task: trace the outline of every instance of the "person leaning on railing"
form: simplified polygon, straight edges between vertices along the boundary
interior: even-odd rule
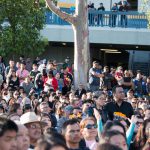
[[[98,14],[97,23],[98,27],[100,24],[100,22],[102,27],[103,25],[103,14]],[[96,10],[101,11],[105,11],[105,6],[104,8],[103,3],[100,3],[100,7]]]
[[[126,1],[125,0],[122,4],[121,6],[120,4],[119,11],[122,12],[127,12],[128,10],[128,6]],[[123,14],[122,16],[121,14],[121,27],[126,27],[127,25],[127,15]]]
[[[114,3],[112,9],[111,7],[112,14],[110,18],[110,25],[111,27],[115,27],[116,25],[117,14],[114,13],[117,12],[118,12],[118,8],[117,3]]]

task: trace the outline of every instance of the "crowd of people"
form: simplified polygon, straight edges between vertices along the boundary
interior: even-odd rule
[[[150,77],[146,77],[139,69],[135,74],[130,70],[126,70],[121,66],[116,67],[102,66],[95,60],[89,71],[89,76],[88,89],[81,84],[79,84],[77,89],[74,88],[73,67],[69,61],[69,57],[66,58],[64,63],[59,64],[54,60],[41,60],[38,58],[32,62],[30,58],[26,59],[22,55],[19,60],[20,61],[9,60],[9,65],[6,66],[2,57],[0,55],[0,85],[1,89],[0,96],[0,150],[82,150],[150,150]]]
[[[116,14],[116,12],[127,12],[129,10],[130,6],[130,5],[126,0],[122,0],[117,3],[114,3],[112,7],[110,9],[111,13],[112,12],[109,17],[109,26],[114,27],[117,25],[117,17],[119,17],[119,15]],[[101,14],[96,15],[94,14],[89,14],[88,19],[89,19],[89,23],[91,26],[96,25],[101,26],[99,25],[103,26],[104,24],[104,15],[103,13]],[[100,3],[100,6],[96,9],[94,5],[95,4],[90,1],[88,5],[88,10],[91,11],[89,10],[105,11],[105,8],[103,4],[104,3]],[[120,26],[122,27],[126,27],[127,25],[127,15],[123,14],[121,15],[120,15]]]

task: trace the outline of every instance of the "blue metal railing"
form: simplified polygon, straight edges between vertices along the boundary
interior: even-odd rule
[[[118,27],[135,28],[147,28],[148,20],[147,22],[147,17],[145,13],[141,13],[134,11],[122,12],[118,12],[104,11],[90,10],[88,14],[88,20],[89,26],[101,26]],[[68,23],[50,11],[47,11],[46,14],[46,24],[63,25],[69,25],[69,23]],[[69,9],[64,9],[66,8],[62,9],[62,10],[70,14],[74,14],[74,11],[73,11]]]

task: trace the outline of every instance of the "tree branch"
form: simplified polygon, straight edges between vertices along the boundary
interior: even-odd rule
[[[76,20],[74,16],[69,14],[62,11],[58,8],[56,7],[52,0],[45,0],[50,10],[60,17],[62,19],[72,24],[75,24],[75,20]]]

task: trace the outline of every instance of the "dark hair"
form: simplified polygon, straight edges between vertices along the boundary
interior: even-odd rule
[[[40,122],[44,116],[45,117],[49,118],[49,122],[50,121],[52,120],[49,114],[47,113],[41,113],[40,116]]]
[[[26,62],[25,61],[21,61],[20,65],[21,64],[26,65]]]
[[[41,150],[41,149],[44,150],[49,150],[52,146],[46,139],[42,138],[38,140],[36,147],[36,149]]]
[[[49,129],[48,127],[44,133],[45,134],[49,134],[58,133],[56,129],[54,127],[50,127]]]
[[[24,92],[24,89],[21,85],[19,88],[20,91],[22,89]]]
[[[57,103],[61,103],[60,102],[59,100],[55,100],[53,106],[53,111],[56,112],[57,111],[56,106]]]
[[[112,90],[112,94],[115,94],[116,92],[117,87],[118,88],[122,88],[122,86],[121,85],[117,85],[113,87]]]
[[[65,121],[62,127],[62,133],[65,134],[66,132],[66,130],[67,126],[77,124],[80,122],[76,119],[70,119],[66,121]]]
[[[18,110],[20,108],[20,104],[19,103],[15,103],[11,105],[10,104],[9,114],[12,114],[17,112],[17,108]]]
[[[26,110],[32,109],[31,105],[29,104],[25,104],[23,107],[24,112]]]
[[[112,128],[111,127],[115,126],[119,126],[123,129],[124,133],[125,136],[126,132],[126,131],[124,126],[118,121],[109,121],[105,124],[104,128],[104,132],[108,131]]]
[[[105,144],[98,145],[96,149],[97,150],[123,150],[121,148],[115,145],[108,143],[103,143]]]
[[[49,140],[49,141],[52,145],[57,144],[61,144],[66,146],[66,141],[63,135],[57,132],[52,132],[49,134],[45,134],[45,138]]]
[[[56,146],[61,146],[65,149],[68,150],[67,146],[66,145],[66,141],[63,135],[60,134],[55,132],[50,133],[52,134],[46,134],[37,142],[40,143],[41,141],[45,141],[48,142],[51,146],[55,147]]]
[[[75,109],[80,110],[82,109],[79,107],[74,107],[73,110],[77,110]]]
[[[3,111],[4,114],[5,111],[3,106],[0,102],[0,109],[4,110]]]
[[[114,131],[116,130],[112,131],[106,131],[101,134],[101,136],[100,140],[101,138],[100,143],[109,143],[111,138],[114,136],[118,135],[122,135],[126,141],[126,136],[122,133],[118,131]]]
[[[2,137],[5,133],[7,131],[15,131],[17,134],[18,130],[18,125],[17,127],[16,123],[13,122],[13,121],[2,116],[0,116],[0,137]]]
[[[52,75],[53,78],[54,76],[53,71],[50,70],[48,73],[48,75]]]
[[[4,57],[3,59],[2,55],[0,55],[1,59],[1,62],[4,63]]]

